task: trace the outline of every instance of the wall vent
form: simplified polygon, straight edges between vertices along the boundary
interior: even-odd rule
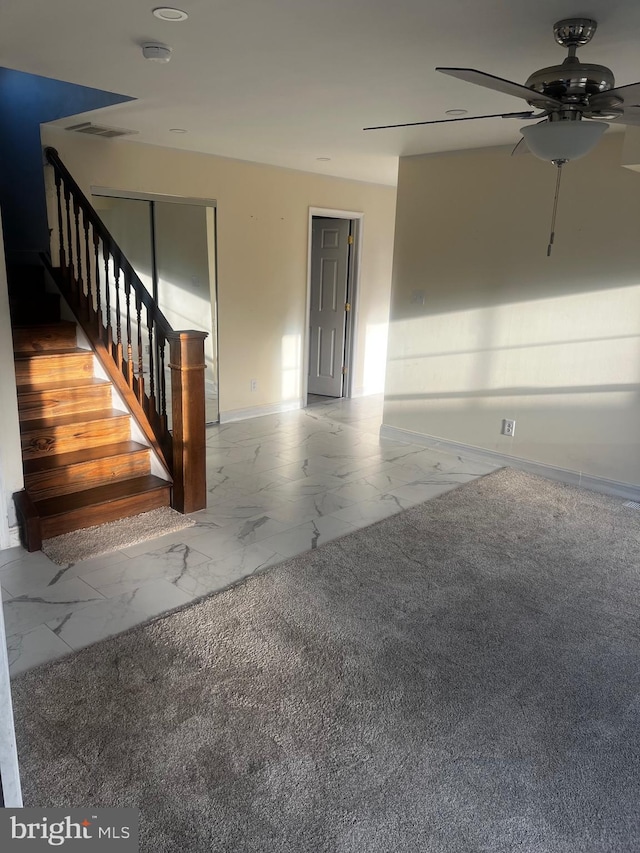
[[[99,136],[103,138],[115,138],[127,135],[132,135],[138,133],[138,131],[110,127],[94,124],[90,122],[85,122],[74,125],[64,128],[68,131],[72,131],[80,133],[85,133],[91,135]]]

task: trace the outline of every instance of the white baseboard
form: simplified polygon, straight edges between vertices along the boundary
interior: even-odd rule
[[[605,494],[640,502],[640,485],[625,483],[517,457],[512,456],[485,449],[383,424],[380,429],[380,437],[404,443],[414,444],[453,453],[467,458],[493,462],[521,470],[560,482],[581,487]]]
[[[352,389],[351,398],[362,397],[366,397],[380,395],[380,396],[384,394],[384,387],[380,388],[375,388],[360,386]]]
[[[13,715],[8,655],[3,611],[0,605],[0,777],[2,785],[3,799],[4,808],[21,808],[23,804]]]
[[[225,412],[220,412],[219,419],[220,424],[239,421],[271,414],[277,414],[302,408],[302,401],[300,399],[292,401],[285,401],[280,403],[234,410],[230,410]]]
[[[19,546],[21,546],[19,526],[9,527],[4,529],[2,536],[0,539],[0,550],[4,550]]]

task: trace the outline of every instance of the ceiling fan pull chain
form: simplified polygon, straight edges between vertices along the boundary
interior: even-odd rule
[[[547,250],[547,258],[551,255],[552,248],[555,237],[555,226],[557,211],[561,178],[562,176],[562,168],[565,161],[556,161],[555,165],[557,166],[557,176],[556,185],[552,215],[550,237]]]

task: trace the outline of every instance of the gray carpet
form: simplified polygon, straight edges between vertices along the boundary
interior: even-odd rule
[[[229,590],[14,680],[14,694],[26,806],[140,806],[144,852],[245,853],[605,853],[640,850],[640,513],[613,499],[505,469],[272,569]]]
[[[127,547],[193,526],[196,522],[190,518],[168,507],[160,507],[140,514],[100,525],[82,529],[43,540],[42,551],[55,563],[59,565],[73,564],[86,559]]]

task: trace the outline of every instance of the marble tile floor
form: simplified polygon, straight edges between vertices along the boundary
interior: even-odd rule
[[[0,552],[0,578],[12,675],[129,628],[169,610],[226,587],[244,577],[438,495],[489,472],[497,466],[378,437],[382,416],[381,396],[316,402],[305,409],[207,428],[208,508],[193,514],[194,527],[103,556],[62,567],[55,565],[41,552],[30,554],[18,547]]]

